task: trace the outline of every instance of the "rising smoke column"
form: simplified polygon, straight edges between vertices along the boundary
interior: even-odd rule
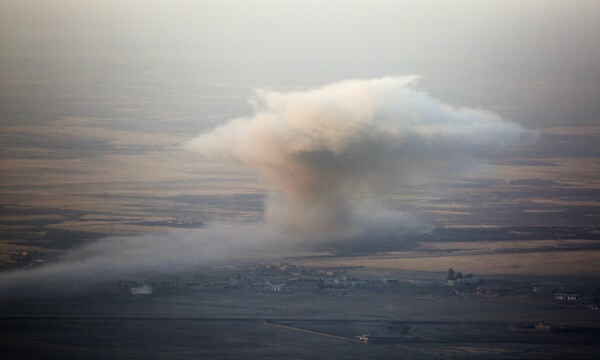
[[[374,204],[368,199],[391,188],[450,177],[468,168],[487,155],[517,143],[527,133],[522,127],[485,110],[455,107],[442,103],[425,92],[414,89],[418,76],[404,76],[365,80],[344,81],[304,92],[272,92],[257,90],[254,116],[234,119],[197,137],[186,145],[187,150],[199,153],[204,158],[241,164],[257,170],[272,191],[267,208],[267,220],[283,230],[316,238],[348,237],[356,235],[357,224],[365,224],[365,216],[375,223],[381,225],[380,216],[371,214],[369,209],[381,209],[380,205]],[[384,218],[390,218],[389,212],[378,210],[378,214],[385,213]]]

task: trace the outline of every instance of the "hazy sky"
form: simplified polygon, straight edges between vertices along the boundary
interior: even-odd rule
[[[332,1],[186,1],[150,1],[0,0],[0,44],[3,59],[70,60],[67,70],[82,64],[89,67],[84,72],[105,74],[86,86],[93,89],[114,78],[121,80],[134,72],[92,68],[90,64],[103,64],[110,61],[141,68],[158,59],[166,72],[180,71],[161,80],[166,85],[178,76],[184,80],[209,75],[217,82],[238,82],[237,96],[248,96],[251,87],[267,87],[303,89],[345,79],[411,74],[423,74],[422,87],[440,99],[458,105],[487,108],[530,127],[596,124],[600,106],[600,2],[596,1]],[[60,76],[62,82],[77,75],[70,70]],[[189,93],[200,91],[194,87]]]
[[[166,1],[133,0],[81,1],[71,0],[39,1],[33,0],[17,1],[3,0],[0,11],[1,37],[3,42],[15,41],[26,47],[38,45],[41,40],[45,45],[61,47],[74,44],[86,47],[120,50],[133,46],[148,47],[157,50],[181,50],[210,58],[289,59],[310,60],[382,57],[420,61],[435,61],[441,58],[447,61],[600,61],[600,3],[596,1],[469,1],[264,1],[190,1],[186,0]]]

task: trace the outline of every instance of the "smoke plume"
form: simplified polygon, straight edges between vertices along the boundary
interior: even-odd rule
[[[522,127],[485,110],[455,107],[442,103],[425,92],[414,89],[419,77],[404,76],[365,80],[344,81],[308,91],[282,93],[257,90],[254,116],[235,119],[199,136],[186,145],[187,150],[196,152],[205,158],[245,165],[258,171],[272,191],[267,204],[267,221],[282,230],[318,239],[357,237],[366,228],[397,230],[410,222],[405,214],[390,215],[390,211],[372,199],[392,188],[452,177],[495,152],[517,143],[526,133]]]
[[[0,297],[81,291],[96,283],[144,273],[174,273],[198,264],[207,265],[220,260],[247,258],[274,258],[312,240],[327,244],[343,240],[346,247],[364,245],[363,238],[396,239],[397,235],[408,228],[423,227],[413,215],[388,209],[376,200],[391,189],[455,176],[487,156],[519,142],[527,133],[522,127],[484,110],[451,107],[414,88],[417,76],[339,82],[309,91],[284,93],[257,91],[254,116],[232,120],[190,141],[185,147],[209,159],[242,164],[259,172],[271,191],[267,206],[266,224],[213,224],[203,229],[123,238],[107,238],[70,251],[67,260],[28,271],[9,272],[0,275]]]

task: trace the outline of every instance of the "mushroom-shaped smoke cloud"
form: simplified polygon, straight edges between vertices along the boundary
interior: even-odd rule
[[[199,136],[186,145],[187,149],[198,153],[205,158],[240,163],[258,171],[272,191],[267,209],[267,221],[283,229],[316,238],[342,238],[357,235],[357,226],[368,227],[394,217],[368,200],[388,189],[450,176],[475,164],[478,159],[518,142],[527,133],[522,127],[488,111],[450,106],[415,88],[418,76],[404,76],[364,80],[343,81],[308,91],[280,93],[256,90],[255,115],[249,117],[234,119],[221,126]]]

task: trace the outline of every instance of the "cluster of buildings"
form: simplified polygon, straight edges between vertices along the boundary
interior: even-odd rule
[[[148,295],[154,292],[175,291],[182,291],[201,288],[206,291],[215,290],[243,290],[264,293],[290,293],[302,291],[312,292],[323,291],[348,291],[362,289],[379,289],[388,287],[403,286],[403,282],[396,278],[388,278],[372,280],[365,280],[354,277],[350,277],[345,269],[316,269],[284,263],[270,263],[255,265],[243,268],[230,267],[218,269],[199,269],[195,272],[169,276],[159,275],[155,277],[148,276],[117,281],[116,286],[117,292],[134,295]]]
[[[330,270],[316,269],[284,263],[271,263],[267,264],[258,264],[242,270],[234,280],[236,287],[261,292],[285,292],[308,291],[320,291],[334,287],[340,287],[347,283],[348,279],[345,270]]]
[[[556,302],[562,304],[576,304],[587,305],[590,310],[597,310],[600,302],[600,289],[589,286],[569,287],[554,283],[534,283],[506,279],[477,277],[471,274],[463,275],[451,269],[443,281],[433,279],[379,278],[361,279],[349,273],[354,269],[332,268],[313,268],[286,263],[260,263],[262,264],[226,265],[218,268],[212,267],[202,267],[182,273],[166,275],[161,273],[153,274],[133,275],[112,283],[112,292],[130,296],[145,296],[157,293],[191,291],[197,290],[208,291],[238,290],[259,293],[332,292],[366,291],[411,296],[452,297],[457,296],[496,297],[508,297],[512,296]],[[19,252],[11,255],[10,261],[22,264],[30,264],[39,262],[35,254]]]
[[[560,287],[556,284],[543,284],[505,279],[483,278],[468,274],[464,276],[451,270],[444,282],[394,278],[360,279],[349,274],[348,270],[339,268],[329,269],[312,268],[285,263],[264,263],[247,266],[229,266],[218,269],[212,268],[199,269],[195,272],[169,276],[162,275],[152,279],[144,278],[118,282],[117,287],[119,292],[134,295],[148,295],[155,292],[182,291],[201,288],[206,291],[241,290],[263,293],[326,292],[339,292],[360,290],[382,292],[392,292],[409,295],[456,296],[476,296],[493,297],[516,296],[551,300],[567,304],[579,303],[596,304],[599,299],[594,298],[593,289]]]
[[[242,276],[242,283],[249,288],[264,292],[279,292],[314,291],[340,292],[358,290],[378,290],[404,287],[425,286],[436,286],[441,287],[441,285],[433,281],[427,282],[412,280],[402,280],[395,278],[362,279],[350,275],[346,269],[336,268],[323,269],[306,267],[283,263],[277,264],[260,264],[248,269]]]
[[[485,278],[474,277],[470,274],[464,277],[459,277],[451,276],[454,270],[450,269],[446,284],[452,287],[457,294],[473,294],[479,296],[499,297],[504,296],[521,296],[542,299],[552,299],[559,303],[568,304],[572,304],[584,302],[591,304],[590,309],[597,308],[596,304],[600,299],[600,290],[587,287],[571,287],[565,286],[555,283],[533,283],[522,281],[518,281],[507,279]]]
[[[44,261],[43,257],[41,253],[37,251],[19,251],[8,254],[0,263],[0,268],[7,270],[21,268],[33,267],[37,267],[43,265]]]
[[[366,291],[391,292],[401,292],[410,295],[421,295],[430,294],[442,296],[451,296],[453,292],[444,284],[433,280],[429,281],[409,279],[387,278],[362,279],[350,275],[346,269],[338,268],[331,268],[327,269],[306,267],[285,263],[264,263],[241,267],[229,266],[218,268],[205,268],[182,274],[168,276],[162,275],[148,276],[119,281],[116,285],[117,291],[122,294],[137,295],[147,295],[157,292],[187,291],[200,288],[205,291],[240,290],[258,293],[330,292],[345,292],[361,290]]]

